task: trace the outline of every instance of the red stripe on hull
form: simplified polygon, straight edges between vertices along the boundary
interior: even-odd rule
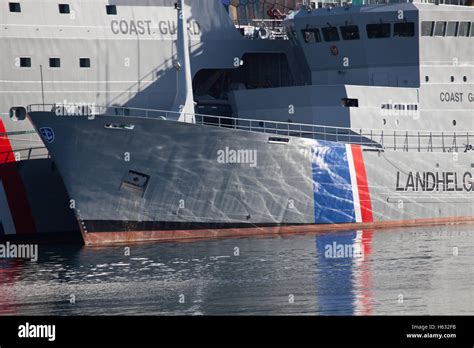
[[[27,197],[27,193],[17,169],[16,163],[9,163],[7,164],[0,165],[0,179],[3,183],[5,192],[16,231],[16,234],[29,234],[37,232],[30,206]]]
[[[9,140],[2,120],[0,118],[0,164],[6,163],[15,162],[15,157],[12,150],[12,147]]]
[[[356,173],[359,196],[360,201],[361,213],[362,222],[373,222],[373,214],[368,183],[366,170],[362,152],[361,146],[357,145],[352,145],[352,154]]]
[[[30,206],[27,197],[27,193],[20,176],[17,170],[17,166],[10,142],[6,133],[2,120],[0,118],[0,133],[5,134],[0,136],[0,180],[2,181],[8,203],[12,217],[15,226],[16,234],[29,234],[37,232]]]
[[[351,230],[381,229],[405,227],[428,226],[455,224],[466,224],[474,223],[474,217],[460,217],[429,219],[406,220],[382,222],[312,225],[244,228],[189,230],[144,231],[112,232],[87,232],[81,231],[86,245],[92,246],[147,242],[153,241],[157,242],[184,241],[193,241],[207,239],[253,237],[278,236],[296,234],[321,233],[335,232]]]

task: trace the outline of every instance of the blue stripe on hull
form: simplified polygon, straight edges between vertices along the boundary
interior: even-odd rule
[[[315,223],[351,223],[356,221],[355,218],[354,203],[349,166],[346,148],[344,144],[331,143],[327,142],[317,142],[312,149],[312,167],[315,219]]]

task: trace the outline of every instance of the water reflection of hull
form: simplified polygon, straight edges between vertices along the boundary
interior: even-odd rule
[[[316,283],[318,304],[317,312],[324,315],[372,315],[371,274],[368,261],[372,250],[372,231],[355,231],[339,234],[327,234],[316,237],[317,273]]]
[[[10,285],[14,283],[16,275],[20,272],[23,262],[19,260],[9,260],[0,262],[0,313],[3,315],[11,315],[17,313],[17,308],[15,296],[10,286]]]

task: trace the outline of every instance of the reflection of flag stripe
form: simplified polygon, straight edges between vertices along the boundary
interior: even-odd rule
[[[358,205],[360,212],[360,216],[361,222],[373,222],[373,214],[368,183],[366,170],[364,162],[363,157],[361,146],[357,145],[351,145],[352,152],[350,150],[353,160],[353,165],[355,170],[356,176],[356,180],[357,184],[352,187],[357,186]],[[356,201],[355,196],[354,197],[354,201]]]

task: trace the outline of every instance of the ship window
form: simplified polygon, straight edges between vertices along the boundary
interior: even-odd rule
[[[360,39],[359,30],[357,25],[352,25],[348,26],[341,26],[340,29],[343,40],[356,40]]]
[[[418,110],[418,105],[407,105],[407,110],[413,110],[411,111],[415,110],[414,111]]]
[[[434,21],[423,21],[421,25],[421,36],[433,36],[434,30]]]
[[[340,40],[338,31],[336,27],[324,27],[326,28],[322,28],[323,36],[325,41],[329,42],[334,41],[338,41]]]
[[[448,22],[446,33],[446,36],[449,37],[455,37],[457,36],[458,28],[458,22]]]
[[[474,22],[471,22],[471,29],[470,36],[473,37],[474,37]]]
[[[342,99],[341,99],[343,108],[344,107],[357,107],[359,106],[358,99],[350,98],[344,98]]]
[[[21,7],[20,3],[14,2],[10,2],[9,4],[9,8],[10,12],[14,12],[17,13],[21,12]]]
[[[80,58],[80,68],[90,68],[91,66],[90,58]]]
[[[312,43],[321,42],[321,35],[319,29],[307,29],[302,31],[304,40],[307,43]]]
[[[60,68],[61,65],[60,58],[50,58],[49,61],[49,66],[52,68]]]
[[[381,109],[386,109],[384,110],[392,109],[392,104],[382,104]]]
[[[378,38],[386,38],[390,37],[391,33],[391,25],[388,23],[384,23],[380,24],[368,24],[366,28],[367,30],[367,34],[369,39]]]
[[[437,36],[445,36],[446,30],[446,22],[442,21],[444,22],[436,22],[434,35]]]
[[[395,23],[394,26],[394,37],[413,37],[415,34],[415,24],[412,22],[406,22],[402,23]]]
[[[69,14],[70,12],[70,8],[69,4],[60,4],[58,5],[59,9],[59,13],[64,14]]]
[[[106,11],[107,15],[117,15],[117,9],[116,5],[106,5]]]
[[[31,58],[29,57],[20,57],[19,60],[19,66],[22,67],[31,67],[32,63],[31,62]]]
[[[466,82],[467,82],[467,76],[463,76],[463,81]]]
[[[461,37],[467,37],[469,36],[470,26],[471,28],[471,23],[469,22],[461,22],[459,23],[458,36]]]

